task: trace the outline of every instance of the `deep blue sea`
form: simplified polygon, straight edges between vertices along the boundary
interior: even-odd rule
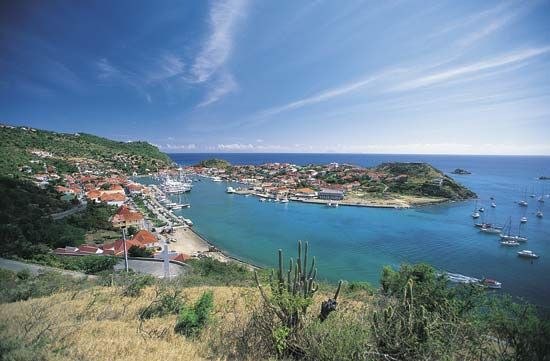
[[[388,161],[427,162],[444,172],[449,173],[457,167],[471,171],[472,175],[452,176],[479,195],[479,206],[484,205],[487,222],[505,223],[511,216],[515,232],[523,215],[528,216],[528,222],[521,229],[530,241],[515,248],[500,247],[498,236],[480,233],[473,225],[471,215],[475,202],[470,201],[423,207],[406,210],[342,207],[336,209],[310,204],[290,203],[286,204],[259,202],[257,198],[225,194],[226,184],[206,180],[195,182],[190,197],[192,208],[180,212],[192,219],[198,232],[229,254],[262,266],[275,266],[277,248],[283,248],[286,260],[295,254],[296,240],[310,241],[310,254],[317,257],[320,277],[330,281],[343,280],[365,280],[377,285],[383,265],[397,266],[402,263],[426,262],[442,270],[480,278],[484,276],[497,279],[503,283],[503,291],[550,307],[550,198],[546,197],[546,208],[536,200],[541,194],[548,195],[550,191],[550,182],[536,179],[542,175],[550,176],[550,157],[498,156],[397,155],[347,154],[170,154],[176,163],[183,165],[195,164],[202,159],[221,158],[235,164],[259,164],[267,162],[288,162],[298,164],[325,164],[333,162],[372,166]],[[534,250],[541,258],[533,261],[519,258],[516,252],[522,249]],[[519,207],[517,203],[527,191],[528,208]],[[535,213],[541,205],[546,218],[536,218]],[[497,208],[490,208],[490,197],[495,197]],[[536,198],[529,198],[530,193],[536,194]]]

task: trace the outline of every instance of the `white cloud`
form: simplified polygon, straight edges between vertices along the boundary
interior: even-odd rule
[[[196,59],[192,69],[192,73],[196,82],[203,82],[207,80],[225,63],[229,56],[233,47],[233,35],[239,18],[243,16],[247,2],[246,0],[221,0],[214,3],[210,10],[210,33],[199,54]]]
[[[212,87],[209,91],[206,97],[202,102],[197,105],[197,107],[203,107],[209,105],[218,101],[225,95],[233,91],[238,88],[238,86],[234,79],[232,75],[226,72],[223,72],[217,81]]]
[[[406,81],[390,89],[394,91],[405,91],[436,84],[465,75],[468,75],[524,61],[547,53],[550,51],[550,47],[546,47],[526,49],[498,56],[491,59],[471,64],[424,76],[419,77],[410,81]]]

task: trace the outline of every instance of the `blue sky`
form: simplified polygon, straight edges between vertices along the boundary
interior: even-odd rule
[[[120,140],[146,140],[169,152],[309,152],[488,154],[550,154],[550,1],[282,1],[214,0],[210,1],[5,1],[0,3],[0,122],[70,132],[87,132]]]

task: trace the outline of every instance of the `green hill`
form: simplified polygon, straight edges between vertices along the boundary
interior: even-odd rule
[[[225,169],[231,166],[232,165],[228,162],[224,160],[220,159],[207,159],[209,160],[204,160],[200,161],[197,165],[199,167],[212,168]]]
[[[440,197],[452,200],[462,200],[476,197],[476,194],[439,170],[427,163],[407,163],[393,162],[381,164],[375,168],[376,171],[394,177],[393,180],[387,182],[389,192],[418,196]]]
[[[159,170],[157,169],[171,165],[171,159],[156,147],[146,142],[141,141],[133,142],[121,142],[83,133],[69,134],[41,130],[25,127],[15,127],[0,125],[0,175],[13,175],[30,173],[43,171],[44,166],[54,166],[58,172],[75,172],[77,164],[87,164],[100,169],[114,168],[129,174],[134,172],[141,173]]]

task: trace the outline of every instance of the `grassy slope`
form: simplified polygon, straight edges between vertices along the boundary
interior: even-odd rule
[[[395,182],[390,186],[389,191],[391,192],[417,196],[439,197],[454,200],[461,200],[476,197],[476,194],[460,184],[453,179],[429,164],[425,163],[382,163],[374,169],[394,176],[398,176],[404,174],[408,176],[407,182],[400,184]],[[431,181],[438,178],[442,178],[443,182],[441,187],[431,184]]]
[[[145,142],[119,142],[87,134],[66,134],[40,130],[33,131],[16,128],[0,127],[0,134],[0,175],[17,174],[18,168],[24,165],[32,166],[38,171],[41,167],[30,163],[30,159],[39,159],[31,154],[30,150],[39,150],[53,153],[54,159],[45,159],[47,163],[62,168],[70,169],[71,165],[78,158],[96,161],[103,163],[107,166],[114,166],[129,171],[129,163],[134,166],[137,171],[147,168],[154,171],[158,167],[169,165],[171,161],[167,155],[161,152],[154,146]],[[66,161],[73,158],[74,160]]]

